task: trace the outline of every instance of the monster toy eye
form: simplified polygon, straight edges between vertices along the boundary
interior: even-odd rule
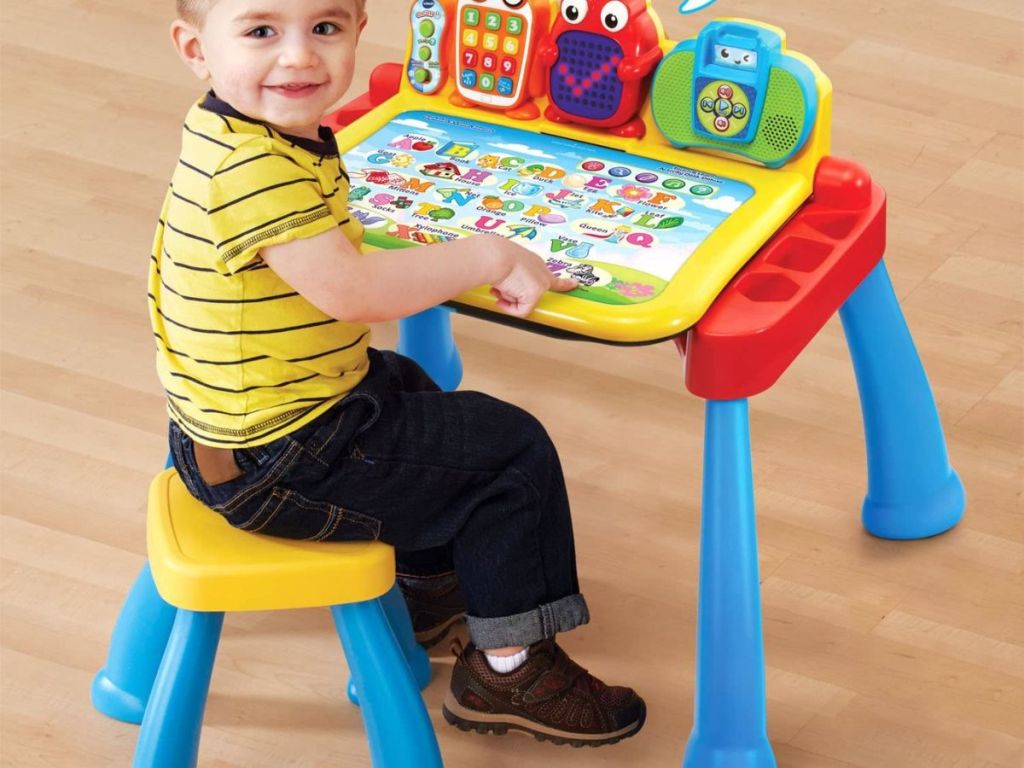
[[[589,8],[587,0],[563,0],[561,6],[561,13],[564,19],[569,23],[574,25],[579,24],[586,18]]]
[[[722,48],[720,51],[720,55],[722,59],[727,60],[729,60],[729,53],[728,49]]]
[[[625,28],[629,20],[629,12],[625,4],[619,0],[613,0],[605,4],[601,11],[601,23],[606,30],[613,33],[620,31]]]
[[[513,10],[517,9],[523,5],[527,0],[504,0],[505,5]]]

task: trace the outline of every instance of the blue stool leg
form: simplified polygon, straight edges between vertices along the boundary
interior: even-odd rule
[[[179,609],[138,738],[133,768],[192,768],[196,766],[204,711],[224,614],[219,612],[196,612]]]
[[[452,310],[442,307],[436,307],[400,320],[398,352],[416,361],[434,380],[442,390],[451,391],[457,389],[462,377],[463,370],[460,356],[451,332],[451,318]]]
[[[944,436],[933,395],[883,262],[879,263],[842,307],[840,313],[854,365],[864,418],[868,468],[868,492],[863,505],[862,518],[866,529],[875,536],[891,539],[915,539],[936,535],[956,526],[963,514],[966,496],[960,479],[950,465]]]
[[[747,400],[706,402],[706,411],[698,618],[697,667],[694,724],[684,759],[684,768],[772,768],[777,764],[767,737],[765,678],[755,514]]]
[[[96,675],[92,683],[91,696],[94,707],[107,716],[130,723],[141,723],[177,611],[158,595],[147,561],[137,578],[122,608],[114,628],[105,665]]]
[[[387,620],[420,689],[424,689],[429,685],[431,678],[431,668],[428,653],[415,641],[415,635],[405,602],[396,583],[380,600]],[[354,680],[350,680],[347,691],[348,697],[353,704],[359,705],[359,699]]]
[[[440,768],[442,762],[434,731],[415,680],[389,624],[379,599],[364,602],[332,606],[332,612],[337,630],[362,703],[361,710],[369,741],[372,764],[375,768]]]

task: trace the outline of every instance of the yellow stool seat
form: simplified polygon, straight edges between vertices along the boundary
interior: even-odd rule
[[[326,606],[360,602],[380,597],[390,589],[395,579],[394,548],[380,542],[323,543],[294,541],[255,534],[233,528],[224,518],[192,497],[174,469],[168,469],[156,476],[150,486],[147,529],[147,546],[153,577],[160,595],[171,605],[193,611],[218,612],[269,610]]]

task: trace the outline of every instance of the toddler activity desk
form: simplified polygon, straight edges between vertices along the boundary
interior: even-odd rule
[[[830,156],[831,83],[810,59],[788,50],[782,29],[741,19],[718,19],[679,45],[668,41],[648,0],[416,0],[408,16],[410,32],[405,61],[376,69],[369,92],[331,116],[351,179],[351,210],[364,223],[366,249],[413,247],[486,231],[512,238],[545,259],[551,271],[576,278],[581,286],[569,294],[548,294],[526,321],[501,314],[486,287],[401,322],[400,351],[417,359],[445,389],[458,386],[462,368],[450,331],[451,310],[569,339],[628,345],[673,341],[684,358],[686,388],[706,401],[695,715],[683,765],[756,768],[776,765],[766,733],[765,675],[747,400],[770,387],[836,310],[840,314],[857,376],[866,433],[869,478],[862,523],[875,537],[911,539],[937,535],[958,523],[965,505],[963,488],[949,461],[934,399],[882,260],[886,222],[885,194],[862,166]]]

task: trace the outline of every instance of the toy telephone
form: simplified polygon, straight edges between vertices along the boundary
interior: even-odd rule
[[[454,34],[455,63],[458,70],[456,83],[458,99],[452,101],[495,109],[512,110],[520,106],[531,97],[531,78],[538,38],[549,28],[551,7],[549,0],[457,0]]]
[[[682,42],[668,54],[656,73],[652,93],[652,110],[659,129],[675,146],[708,148],[742,155],[770,167],[780,167],[795,155],[806,142],[817,115],[818,97],[815,74],[805,61],[787,52],[784,32],[778,28],[744,20],[720,20],[709,23],[695,39]]]
[[[411,17],[413,40],[410,59],[407,63],[407,76],[412,87],[422,94],[429,95],[437,93],[443,86],[447,79],[449,65],[447,43],[454,20],[454,5],[452,0],[416,0],[412,8]]]

